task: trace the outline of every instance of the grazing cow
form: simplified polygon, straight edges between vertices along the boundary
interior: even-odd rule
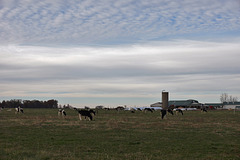
[[[174,115],[173,110],[169,108],[167,109],[163,109],[161,110],[162,118],[163,119],[167,114],[168,113]]]
[[[59,109],[58,112],[58,116],[66,116],[66,113],[64,109]]]
[[[167,113],[167,111],[165,110],[161,110],[162,118],[162,120]]]
[[[174,115],[172,109],[166,109],[168,110],[162,109],[161,112],[162,116],[162,120],[167,114],[168,113],[169,113],[173,115]]]
[[[118,106],[116,109],[118,111],[126,109],[125,108],[121,106]]]
[[[15,114],[20,113],[24,113],[22,108],[20,106],[16,108],[15,109]]]
[[[201,108],[202,113],[203,112],[207,112],[207,109],[205,108]]]
[[[176,110],[176,114],[179,113],[181,113],[183,116],[183,111],[182,110],[177,108]]]
[[[174,115],[172,109],[167,109],[167,112],[173,115]]]
[[[135,109],[131,108],[133,109],[130,109],[131,114],[132,113],[135,113]]]
[[[96,113],[92,110],[77,110],[79,114],[79,119],[82,120],[81,116],[85,116],[85,118],[87,117],[90,119],[88,120],[93,120],[93,118],[92,114],[96,115],[94,114]]]
[[[149,111],[153,113],[153,110],[155,109],[148,108],[144,108],[145,114],[148,110]]]
[[[96,112],[92,109],[89,110],[90,112],[91,113],[94,115],[96,115]]]

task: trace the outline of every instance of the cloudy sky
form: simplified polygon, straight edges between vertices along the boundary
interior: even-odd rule
[[[42,100],[57,99],[60,104],[69,104],[79,107],[87,105],[93,107],[101,104],[107,106],[125,105],[132,106],[145,106],[161,100],[161,90],[170,91],[170,99],[196,99],[203,103],[208,102],[220,102],[219,98],[223,92],[240,98],[240,67],[239,63],[240,55],[240,0],[181,0],[123,0],[119,1],[113,0],[27,0],[0,0],[0,100],[19,99],[38,99]]]

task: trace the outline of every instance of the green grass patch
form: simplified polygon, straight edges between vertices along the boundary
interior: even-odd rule
[[[57,109],[25,109],[23,114],[15,114],[13,110],[10,112],[6,109],[0,112],[0,159],[17,160],[51,160],[68,159],[77,160],[81,159],[118,160],[122,159],[135,160],[144,159],[142,160],[167,159],[194,159],[209,160],[230,159],[234,160],[240,159],[240,112],[226,111],[210,111],[206,114],[199,111],[190,111],[184,112],[184,115],[169,115],[163,121],[160,117],[160,112],[148,113],[141,112],[131,113],[128,111],[110,111],[100,110],[95,117],[93,121],[86,121],[88,120],[79,121],[77,112],[73,110],[66,110],[67,114],[66,118],[57,116]]]

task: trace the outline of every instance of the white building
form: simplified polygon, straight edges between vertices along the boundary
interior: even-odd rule
[[[223,109],[239,109],[240,107],[240,102],[224,102],[223,105]]]

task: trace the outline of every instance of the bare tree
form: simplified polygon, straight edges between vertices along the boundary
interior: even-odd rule
[[[222,93],[220,96],[220,100],[222,103],[225,102],[238,102],[238,97],[233,97],[231,94],[230,96],[226,93]]]
[[[233,97],[232,94],[229,98],[229,101],[232,102],[237,102],[238,101],[238,97]]]
[[[223,104],[223,102],[228,102],[228,94],[226,93],[222,93],[220,96],[220,100]]]

